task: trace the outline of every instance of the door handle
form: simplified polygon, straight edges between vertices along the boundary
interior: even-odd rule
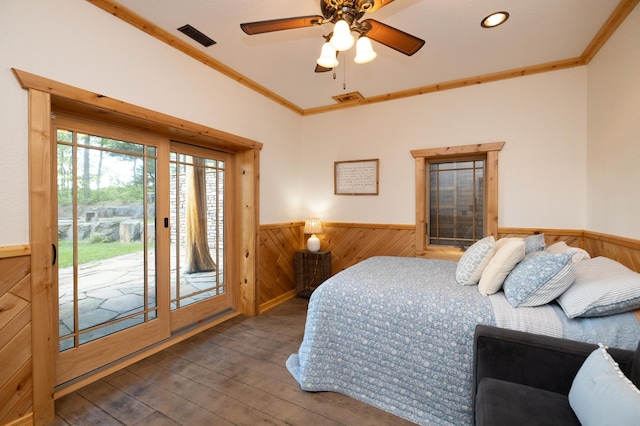
[[[57,248],[54,243],[53,245],[52,243],[52,248],[53,256],[52,265],[55,265],[57,260]]]

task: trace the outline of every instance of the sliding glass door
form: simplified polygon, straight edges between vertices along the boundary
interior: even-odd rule
[[[171,241],[171,329],[176,330],[210,316],[230,310],[231,306],[230,292],[226,280],[226,255],[229,245],[225,230],[227,223],[226,193],[229,189],[226,177],[232,164],[226,154],[184,144],[172,142],[170,156],[170,179],[171,211],[170,215]]]
[[[93,124],[59,118],[56,122],[56,196],[57,200],[55,240],[54,248],[57,252],[57,273],[59,357],[57,372],[58,383],[62,383],[158,341],[168,336],[168,316],[162,313],[162,280],[159,273],[158,228],[158,192],[161,187],[158,172],[163,150],[156,140],[136,134]]]
[[[228,281],[228,255],[233,245],[229,236],[229,199],[233,186],[228,176],[232,175],[233,162],[230,155],[177,142],[144,133],[134,132],[61,115],[54,120],[55,160],[54,192],[57,207],[54,211],[52,237],[55,254],[54,281],[57,285],[58,342],[57,384],[61,384],[156,343],[189,326],[232,312],[232,288]]]

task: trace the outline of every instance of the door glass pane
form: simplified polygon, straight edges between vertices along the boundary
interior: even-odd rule
[[[199,301],[225,294],[224,271],[224,161],[175,153],[171,153],[171,172],[170,181],[171,203],[171,248],[172,252],[171,275],[171,309],[175,310]]]
[[[65,350],[156,318],[155,239],[155,219],[156,165],[155,150],[140,144],[58,129],[57,169],[58,199],[58,269],[60,350]]]

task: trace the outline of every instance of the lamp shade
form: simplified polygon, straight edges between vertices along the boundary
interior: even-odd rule
[[[307,250],[312,252],[316,252],[320,250],[321,243],[319,239],[315,234],[318,233],[322,233],[323,229],[319,218],[307,218],[305,222],[304,233],[307,234],[311,234],[310,238],[307,241]]]
[[[351,48],[354,44],[355,40],[351,33],[350,25],[346,21],[341,19],[334,25],[333,35],[330,40],[332,47],[337,51],[345,51]]]
[[[321,222],[319,218],[307,218],[305,222],[304,231],[305,234],[313,234],[322,233],[323,231]]]
[[[371,42],[369,38],[365,36],[361,36],[358,40],[356,46],[356,56],[354,60],[356,63],[361,64],[367,63],[371,61],[376,58],[377,54],[373,49]]]
[[[328,68],[332,68],[336,67],[339,63],[336,57],[336,51],[329,42],[325,42],[322,47],[321,54],[317,60],[317,64],[323,67]]]

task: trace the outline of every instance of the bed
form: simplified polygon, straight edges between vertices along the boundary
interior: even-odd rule
[[[303,341],[297,354],[292,354],[285,365],[304,391],[333,391],[349,396],[418,424],[442,424],[461,425],[472,424],[472,342],[476,324],[485,324],[590,342],[599,342],[626,349],[635,349],[640,339],[638,320],[632,311],[587,318],[569,318],[555,300],[536,307],[520,306],[514,309],[502,289],[484,297],[475,285],[462,285],[455,279],[458,262],[439,260],[382,256],[369,258],[335,275],[320,286],[310,297]]]

